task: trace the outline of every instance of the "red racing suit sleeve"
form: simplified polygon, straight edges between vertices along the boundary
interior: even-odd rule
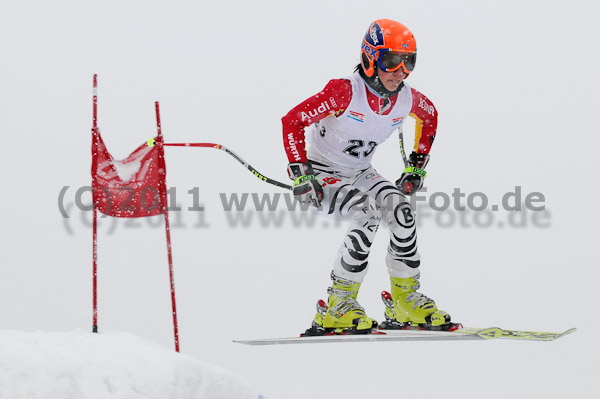
[[[438,113],[432,102],[424,95],[413,88],[411,88],[412,96],[412,108],[410,114],[416,121],[414,150],[416,153],[427,154],[429,153],[436,135]]]
[[[283,140],[284,146],[289,162],[303,162],[307,161],[307,157],[305,145],[305,128],[331,115],[340,115],[349,106],[352,96],[352,86],[350,81],[346,79],[332,79],[321,92],[311,97],[298,105],[291,110],[282,118],[283,130]]]

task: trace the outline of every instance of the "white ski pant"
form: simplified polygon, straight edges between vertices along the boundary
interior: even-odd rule
[[[335,168],[323,163],[312,161],[315,175],[323,187],[325,193],[320,208],[311,207],[311,211],[321,216],[350,222],[350,224],[333,265],[334,275],[356,282],[362,282],[368,269],[368,256],[376,233],[382,220],[390,229],[390,238],[386,258],[387,269],[391,276],[400,278],[413,277],[419,273],[420,257],[417,251],[415,213],[404,195],[391,183],[384,178],[372,167],[360,170]]]

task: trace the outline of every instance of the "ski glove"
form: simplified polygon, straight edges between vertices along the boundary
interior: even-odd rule
[[[297,201],[311,203],[316,207],[320,206],[323,195],[323,189],[314,174],[311,164],[307,161],[302,163],[298,162],[288,164],[288,173],[290,178],[294,180],[293,187],[293,195]]]
[[[413,151],[409,157],[408,163],[408,167],[405,168],[400,178],[395,183],[397,187],[403,194],[410,195],[414,194],[422,188],[426,173],[424,169],[429,160],[430,156],[426,154],[418,154]]]

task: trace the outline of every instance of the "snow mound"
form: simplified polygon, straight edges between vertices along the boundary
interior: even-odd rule
[[[0,330],[0,399],[105,399],[257,399],[262,397],[245,381],[232,373],[207,364],[184,354],[179,354],[174,351],[144,340],[131,334],[119,333],[92,334],[84,331],[64,332],[35,332],[31,333],[9,330]]]

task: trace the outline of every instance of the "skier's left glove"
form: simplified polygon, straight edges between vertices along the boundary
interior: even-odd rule
[[[293,187],[293,195],[298,201],[311,203],[316,207],[320,207],[323,196],[323,189],[319,182],[315,176],[311,165],[309,161],[301,163],[302,162],[290,163],[288,166],[288,173],[290,178],[294,180]]]
[[[422,188],[426,173],[424,169],[429,161],[430,157],[428,154],[417,154],[416,152],[412,152],[408,159],[409,166],[405,168],[400,178],[395,183],[398,188],[403,194],[410,195],[414,194]]]

